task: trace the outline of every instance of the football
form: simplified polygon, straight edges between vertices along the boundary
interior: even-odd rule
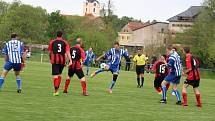
[[[107,65],[108,64],[102,63],[101,62],[100,67],[101,69],[105,69]]]

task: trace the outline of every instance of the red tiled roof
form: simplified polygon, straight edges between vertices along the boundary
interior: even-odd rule
[[[129,28],[133,31],[138,29],[144,27],[144,23],[140,22],[130,22],[127,24]]]

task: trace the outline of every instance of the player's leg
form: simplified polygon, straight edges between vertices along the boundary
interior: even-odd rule
[[[96,75],[105,71],[110,71],[110,66],[109,65],[105,65],[107,66],[103,69],[99,69],[95,71],[95,72],[91,74],[91,77],[95,77]]]
[[[183,85],[182,90],[183,102],[183,106],[188,106],[187,101],[187,89],[189,86],[188,80],[186,80]]]
[[[16,78],[17,86],[17,93],[21,93],[21,81],[20,72],[22,68],[22,64],[14,64],[14,68],[13,66]]]
[[[118,73],[113,73],[113,79],[109,87],[109,93],[112,93],[112,90],[116,83],[118,77]]]
[[[199,88],[198,90],[200,80],[198,80],[194,82],[193,89],[196,96],[197,105],[198,107],[202,107],[202,105],[200,97],[200,93]]]
[[[58,64],[52,64],[52,72],[53,78],[54,88],[54,92],[53,96],[59,96],[59,90],[58,92],[61,80],[62,66]]]
[[[144,73],[141,73],[140,75],[141,79],[141,83],[140,88],[142,88],[144,84]]]
[[[70,84],[72,76],[73,77],[75,73],[75,71],[73,69],[69,68],[68,71],[68,75],[66,79],[65,86],[64,84],[64,89],[63,93],[68,93],[68,88]]]
[[[88,75],[90,66],[90,63],[87,63],[86,66],[86,75]]]
[[[177,100],[176,104],[179,105],[183,104],[181,103],[181,99],[180,94],[177,88],[177,86],[180,82],[180,78],[182,77],[177,77],[172,81],[174,82],[173,85],[173,92],[174,92],[177,99]]]
[[[12,66],[13,68],[12,63],[8,62],[6,62],[4,66],[4,68],[0,78],[0,91],[4,83],[4,81],[8,73],[12,68]]]
[[[155,78],[154,83],[154,87],[156,91],[160,94],[162,94],[161,84],[163,80],[164,79]]]
[[[166,85],[169,83],[167,81],[163,80],[161,84],[162,88],[162,98],[160,102],[162,103],[166,103],[166,97],[167,99],[166,94],[167,89],[166,91]]]
[[[140,88],[140,74],[141,74],[139,66],[136,66],[136,70],[137,80],[137,88]]]
[[[87,91],[86,78],[85,78],[83,70],[78,70],[77,69],[76,74],[80,80],[81,81],[82,91],[84,96],[88,96]]]

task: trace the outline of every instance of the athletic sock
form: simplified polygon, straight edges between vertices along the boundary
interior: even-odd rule
[[[113,89],[114,85],[115,87],[116,81],[113,80],[109,88],[112,89]]]
[[[201,103],[200,94],[196,94],[197,105],[200,106],[201,106]]]
[[[2,87],[4,82],[4,78],[2,77],[0,77],[0,90]]]
[[[182,93],[183,99],[184,106],[185,105],[187,105],[187,93]]]
[[[86,93],[86,81],[81,81],[82,89],[83,93]]]
[[[137,84],[140,85],[140,78],[138,76],[137,80]]]
[[[165,100],[166,100],[166,86],[162,86],[162,99]]]
[[[70,79],[67,79],[65,83],[64,90],[65,91],[67,91],[70,83]]]
[[[54,84],[55,94],[58,90],[58,81],[59,79],[58,78],[54,78],[53,80],[54,82]]]
[[[58,85],[58,89],[59,88],[62,80],[62,77],[60,76],[58,76],[58,83],[57,81]]]
[[[166,90],[168,90],[170,86],[170,84],[169,82],[166,86]]]
[[[156,90],[159,94],[162,90],[161,87],[155,87]]]
[[[180,94],[178,90],[174,90],[173,92],[175,93],[177,100],[177,101],[181,101],[180,96]]]
[[[142,87],[144,83],[144,77],[142,77],[141,80],[142,83],[141,84]]]
[[[16,78],[17,85],[17,89],[21,89],[21,78],[19,77]]]

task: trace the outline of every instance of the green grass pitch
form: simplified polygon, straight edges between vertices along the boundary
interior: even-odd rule
[[[3,89],[0,93],[0,121],[215,121],[215,93],[214,89],[215,83],[215,79],[201,79],[201,83],[200,87],[201,93],[201,97],[203,104],[203,108],[200,109],[196,107],[195,95],[193,93],[192,88],[189,88],[188,99],[189,107],[184,108],[184,107],[175,105],[176,99],[175,97],[171,95],[171,91],[168,91],[168,102],[166,105],[158,103],[162,96],[156,93],[153,87],[153,75],[145,74],[145,84],[143,89],[136,88],[136,77],[134,72],[127,72],[121,71],[117,84],[113,91],[113,94],[108,94],[106,90],[111,81],[112,77],[110,72],[105,72],[92,79],[92,78],[87,77],[87,85],[90,96],[88,97],[81,96],[81,85],[76,76],[72,81],[69,90],[69,94],[62,94],[64,84],[67,71],[67,69],[64,70],[64,74],[63,83],[61,83],[61,95],[58,97],[53,97],[52,94],[53,89],[52,85],[53,85],[51,78],[51,65],[47,63],[27,62],[27,66],[22,74],[23,81],[22,86],[22,94],[16,94],[16,85],[15,78],[12,71],[8,76],[5,81]],[[0,63],[0,68],[2,68],[4,63],[1,58]]]

